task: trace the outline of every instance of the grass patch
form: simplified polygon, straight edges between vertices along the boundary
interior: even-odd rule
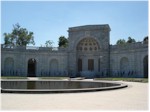
[[[148,78],[94,78],[94,80],[102,80],[115,81],[124,81],[135,82],[139,82],[148,83]]]
[[[27,77],[15,76],[1,76],[1,79],[27,79]]]

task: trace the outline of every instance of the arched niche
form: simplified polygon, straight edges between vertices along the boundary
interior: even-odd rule
[[[129,61],[127,57],[123,57],[122,59],[121,57],[120,64],[120,69],[121,71],[125,71],[129,70]]]
[[[4,68],[5,74],[3,75],[12,75],[14,71],[14,59],[10,57],[7,57],[4,62]]]
[[[50,70],[49,70],[51,74],[51,75],[55,75],[58,71],[58,60],[56,59],[52,59],[50,62]]]
[[[36,63],[37,63],[35,59],[33,58],[32,58],[28,60],[28,77],[35,77],[36,75]]]

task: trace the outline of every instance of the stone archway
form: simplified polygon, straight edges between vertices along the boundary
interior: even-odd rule
[[[143,62],[143,66],[144,78],[148,78],[148,55],[144,57]]]
[[[57,74],[58,70],[58,61],[56,59],[52,59],[50,62],[50,72],[52,76],[55,76]]]
[[[80,40],[76,47],[77,55],[77,59],[78,61],[77,66],[77,70],[78,72],[87,71],[93,71],[95,70],[94,61],[93,57],[91,57],[91,53],[93,56],[93,53],[98,52],[100,48],[98,43],[96,39],[92,38],[85,38],[81,40]],[[82,57],[82,59],[79,58]]]
[[[36,77],[36,60],[34,59],[29,59],[28,62],[28,77]]]

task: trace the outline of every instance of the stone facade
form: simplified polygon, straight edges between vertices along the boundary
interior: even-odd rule
[[[3,45],[1,48],[2,53],[1,54],[1,62],[2,68],[1,66],[2,75],[21,76],[66,76],[75,77],[79,76],[90,77],[148,77],[148,45],[141,42],[131,44],[121,45],[110,45],[110,29],[109,25],[105,24],[106,25],[89,25],[74,27],[69,28],[68,33],[69,31],[69,46],[66,48],[57,48],[35,47],[23,47],[5,48]]]

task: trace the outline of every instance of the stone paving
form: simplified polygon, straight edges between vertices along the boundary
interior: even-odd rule
[[[127,88],[120,89],[116,90],[104,91],[95,92],[77,93],[69,93],[49,94],[10,94],[2,93],[1,96],[1,110],[61,110],[59,111],[66,110],[72,111],[77,110],[83,110],[81,111],[91,110],[89,111],[98,110],[136,110],[134,111],[141,110],[148,110],[148,100],[149,102],[148,93],[148,83],[125,82],[124,82],[125,83],[129,85],[129,87]]]

